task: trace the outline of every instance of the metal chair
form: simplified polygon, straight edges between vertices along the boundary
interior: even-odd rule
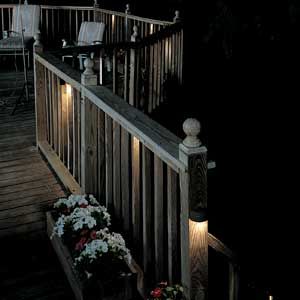
[[[96,44],[101,44],[103,41],[104,32],[105,28],[105,24],[101,22],[82,22],[80,28],[78,37],[78,41],[73,44],[76,46],[84,46]],[[78,55],[80,67],[80,70],[83,70],[83,61],[87,56],[87,54],[83,53],[82,53]],[[66,40],[63,40],[63,47],[68,47],[67,44]],[[73,57],[69,55],[66,55],[62,58],[63,62],[66,57]]]
[[[15,56],[15,62],[16,72],[18,71],[17,69],[16,56],[22,56],[23,60],[24,79],[24,83],[22,93],[19,99],[17,100],[16,105],[20,102],[25,92],[26,100],[29,101],[28,86],[27,73],[27,69],[30,65],[30,53],[32,52],[32,48],[34,40],[34,36],[39,33],[40,15],[40,6],[36,5],[21,4],[15,6],[13,10],[12,18],[11,31],[4,32],[3,36],[6,37],[0,41],[0,56]],[[15,112],[16,106],[13,112]],[[27,65],[26,62],[26,57],[27,59]]]

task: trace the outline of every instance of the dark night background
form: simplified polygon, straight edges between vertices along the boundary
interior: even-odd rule
[[[184,52],[185,82],[183,93],[173,105],[174,120],[179,120],[175,127],[184,119],[190,116],[198,117],[203,127],[202,139],[209,148],[209,158],[216,161],[217,167],[209,182],[210,231],[222,239],[239,254],[241,270],[247,274],[247,280],[264,289],[270,288],[279,299],[288,299],[288,291],[293,288],[290,278],[290,269],[295,267],[294,260],[296,228],[298,195],[296,177],[293,173],[298,171],[295,144],[299,136],[297,131],[298,112],[296,105],[299,98],[299,47],[300,3],[296,0],[289,0],[277,2],[269,0],[219,1],[215,0],[197,1],[179,0],[131,1],[99,0],[100,6],[110,9],[123,10],[127,2],[131,2],[131,9],[134,14],[150,17],[172,19],[175,9],[180,9],[184,18],[185,30],[185,48]],[[74,5],[92,5],[93,1],[66,1],[36,1],[44,3]]]

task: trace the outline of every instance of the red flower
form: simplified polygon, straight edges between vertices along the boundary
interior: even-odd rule
[[[95,230],[93,230],[92,232],[91,230],[90,237],[92,240],[93,240],[97,238],[97,235]]]
[[[157,288],[152,291],[151,292],[151,296],[155,298],[160,298],[162,294],[162,292],[160,288]]]
[[[80,207],[81,208],[85,208],[89,206],[86,204],[80,204],[79,208]]]
[[[86,244],[87,240],[85,237],[82,237],[79,241],[75,246],[75,250],[78,251],[82,250],[83,249],[85,244]]]

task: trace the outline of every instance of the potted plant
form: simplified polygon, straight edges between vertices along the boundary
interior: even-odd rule
[[[101,206],[95,198],[91,195],[72,195],[67,198],[59,199],[54,205],[53,211],[47,213],[47,229],[48,235],[62,265],[77,300],[98,299],[118,299],[127,300],[131,299],[136,290],[137,280],[136,272],[131,263],[131,255],[121,234],[110,232],[111,218],[105,207]]]
[[[160,282],[157,286],[157,287],[153,289],[150,293],[150,295],[147,300],[163,300],[161,299],[170,300],[182,300],[184,299],[183,294],[183,288],[182,286],[178,284],[170,285],[169,286],[167,282]]]

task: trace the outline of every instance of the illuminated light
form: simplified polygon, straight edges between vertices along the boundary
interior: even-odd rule
[[[133,137],[133,144],[134,152],[137,152],[139,149],[139,140],[135,137]]]
[[[71,96],[72,92],[72,88],[71,85],[67,84],[66,85],[66,90],[67,96]]]
[[[112,25],[114,25],[115,21],[115,15],[112,15]]]
[[[204,233],[208,232],[208,221],[198,222],[194,222],[196,221],[189,220],[189,224],[191,232],[195,232],[200,234],[201,233],[206,234]]]
[[[153,24],[150,24],[150,34],[153,34],[154,27]]]
[[[269,300],[273,300],[273,296],[269,295]]]

